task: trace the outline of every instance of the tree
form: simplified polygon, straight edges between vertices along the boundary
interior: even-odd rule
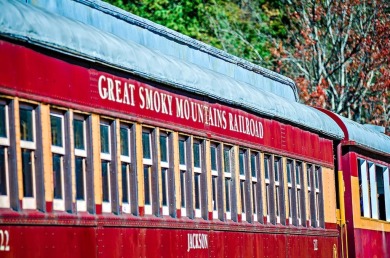
[[[322,0],[299,0],[295,1],[287,0],[284,5],[285,11],[289,18],[287,41],[275,40],[273,52],[275,65],[279,71],[295,79],[300,90],[301,99],[307,104],[326,108],[351,119],[363,123],[372,123],[384,126],[389,130],[390,104],[390,19],[389,5],[388,1],[366,0],[346,0],[342,1]]]
[[[196,0],[192,1],[184,0],[138,0],[134,1],[120,0],[104,0],[120,8],[174,30],[193,38],[204,42],[229,53],[255,63],[270,67],[269,58],[271,55],[271,44],[270,36],[286,35],[286,33],[279,10],[278,1],[274,0],[262,0],[258,1],[244,0],[227,1],[225,0]]]

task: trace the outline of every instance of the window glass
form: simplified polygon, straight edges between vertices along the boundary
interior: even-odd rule
[[[252,210],[255,222],[257,220],[258,202],[257,194],[256,194],[258,186],[257,183],[257,164],[256,159],[258,154],[252,153],[251,154],[251,168],[252,186]]]
[[[245,213],[246,212],[245,205],[246,204],[245,201],[245,180],[240,180],[240,189],[241,201],[242,213]]]
[[[295,171],[295,181],[296,187],[295,185],[296,197],[296,204],[297,220],[296,225],[301,225],[301,210],[304,206],[304,201],[302,204],[301,199],[301,194],[302,196],[301,190],[300,179],[301,177],[302,165],[300,162],[296,162]]]
[[[142,138],[143,154],[143,158],[147,159],[151,159],[151,142],[150,138],[151,136],[150,132],[143,132],[142,134]]]
[[[130,156],[130,151],[129,134],[129,128],[121,127],[120,130],[120,139],[121,155],[126,156]]]
[[[185,140],[183,139],[179,139],[179,155],[180,163],[181,165],[185,165],[186,164],[185,153]]]
[[[291,169],[292,165],[291,161],[288,161],[287,168],[287,181],[290,185],[292,181],[291,180]]]
[[[197,173],[194,175],[195,183],[195,209],[200,209],[200,175],[201,174]]]
[[[165,135],[160,135],[160,157],[162,162],[168,162],[168,137]]]
[[[210,148],[211,154],[211,169],[216,171],[217,169],[217,159],[216,154],[217,156],[217,150],[215,146],[211,146]]]
[[[60,147],[63,147],[63,143],[62,126],[62,117],[53,115],[50,115],[51,129],[51,133],[52,145]]]
[[[145,205],[151,205],[151,184],[150,171],[150,167],[148,166],[144,166],[144,184],[145,190],[144,188],[145,200]]]
[[[76,188],[76,199],[79,200],[85,200],[84,191],[84,167],[83,169],[84,158],[80,157],[75,157],[75,164]]]
[[[168,181],[167,179],[168,169],[163,169],[161,170],[162,174],[162,205],[164,206],[168,206],[168,194],[167,185]]]
[[[101,162],[102,176],[102,180],[103,202],[110,202],[110,195],[109,191],[110,187],[109,188],[110,181],[109,176],[109,161],[103,160]]]
[[[7,173],[6,168],[6,158],[5,156],[6,152],[6,148],[2,146],[0,146],[0,195],[7,195],[7,185],[6,178],[7,180],[6,173]]]
[[[245,155],[243,151],[240,151],[239,156],[239,169],[240,175],[245,175]]]
[[[269,179],[269,163],[270,159],[269,158],[271,157],[267,156],[264,156],[264,167],[265,179]]]
[[[32,166],[32,155],[33,151],[26,149],[22,149],[22,163],[23,183],[23,196],[26,197],[34,197],[33,173]]]
[[[319,170],[316,169],[315,172],[315,176],[314,174],[315,178],[315,188],[318,189],[319,189]]]
[[[110,129],[109,125],[104,124],[100,124],[101,148],[101,153],[104,153],[109,154],[110,152],[110,138],[109,140],[110,133]]]
[[[7,108],[5,104],[1,103],[0,104],[0,137],[8,138],[7,137],[7,127],[6,123],[7,119],[6,110]]]
[[[200,143],[198,142],[194,142],[193,144],[194,160],[194,167],[195,167],[199,168],[201,163],[200,158]]]
[[[213,204],[213,210],[216,211],[217,211],[217,195],[218,197],[217,188],[217,183],[218,183],[217,181],[218,177],[216,176],[212,176],[212,195],[213,201],[212,206]]]
[[[279,180],[279,160],[280,162],[279,158],[275,158],[274,165],[274,173],[275,181],[278,182]]]
[[[84,130],[84,120],[80,120],[76,118],[73,120],[74,136],[74,145],[75,149],[85,150]]]
[[[230,169],[230,149],[228,148],[224,148],[224,172],[228,172],[232,171]]]
[[[62,160],[62,156],[58,154],[53,154],[52,163],[53,161],[53,172],[54,192],[54,198],[57,199],[62,199],[62,171],[61,166]]]
[[[255,178],[257,178],[256,167],[256,156],[257,155],[253,154],[251,156],[251,176]]]
[[[184,208],[186,207],[186,192],[185,181],[186,173],[185,171],[181,171],[180,174],[180,178],[181,194],[181,207]]]
[[[125,203],[129,203],[129,199],[128,184],[129,181],[128,176],[127,169],[128,165],[126,163],[122,163],[121,169],[122,175],[122,202]]]
[[[33,134],[33,110],[26,107],[20,107],[20,126],[21,140],[26,141],[34,141]]]
[[[264,155],[264,166],[265,182],[266,186],[265,197],[265,201],[267,205],[267,215],[268,219],[271,211],[271,203],[270,198],[271,190],[269,173],[270,169],[270,156],[268,155]]]
[[[380,166],[376,166],[376,172],[377,192],[378,205],[379,219],[382,220],[386,220],[386,212],[385,197],[384,178],[384,168]]]
[[[225,190],[226,206],[226,212],[230,212],[230,191],[231,179],[229,178],[225,178]]]

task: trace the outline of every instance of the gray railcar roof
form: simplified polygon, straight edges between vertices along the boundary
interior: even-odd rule
[[[148,79],[166,84],[184,90],[213,98],[232,105],[242,107],[262,115],[291,122],[298,125],[328,136],[341,139],[344,135],[341,129],[330,117],[315,109],[293,101],[289,101],[284,98],[267,91],[261,90],[251,85],[214,71],[201,67],[197,65],[151,49],[131,41],[126,41],[116,36],[80,22],[52,13],[30,5],[15,1],[0,0],[0,35],[57,51],[69,55],[114,67]]]
[[[101,30],[115,35],[127,41],[135,42],[146,47],[194,64],[200,67],[208,69],[228,76],[238,81],[247,83],[257,88],[272,92],[280,96],[293,101],[298,101],[298,92],[295,84],[291,79],[232,55],[199,41],[147,20],[127,12],[104,2],[95,0],[75,0],[69,1],[47,0],[27,0],[33,5],[41,7],[49,11],[93,26]]]
[[[359,145],[369,149],[375,150],[379,152],[385,153],[390,156],[390,137],[384,134],[377,131],[373,130],[368,127],[343,117],[339,115],[337,115],[344,124],[347,130],[348,135],[346,135],[346,140],[352,141]]]

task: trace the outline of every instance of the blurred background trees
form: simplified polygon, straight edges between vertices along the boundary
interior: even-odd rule
[[[257,64],[278,72],[295,80],[299,90],[301,102],[313,106],[326,108],[361,123],[370,123],[383,126],[390,132],[390,0],[347,0],[343,1],[321,0],[239,0],[232,1],[220,0],[154,0],[138,0],[134,1],[118,0],[106,0],[118,7],[145,18]]]

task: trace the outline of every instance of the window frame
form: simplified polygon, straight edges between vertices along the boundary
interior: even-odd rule
[[[289,222],[291,225],[293,218],[293,178],[292,171],[294,171],[294,161],[290,159],[287,159],[286,167],[287,179],[287,195],[289,207],[289,214],[288,219],[289,217]]]
[[[65,132],[66,134],[65,126],[66,120],[65,116],[61,111],[53,109],[51,109],[50,112],[50,122],[52,116],[56,117],[61,119],[61,130],[62,132],[61,137],[62,143],[62,147],[54,145],[53,146],[53,142],[51,142],[51,146],[52,160],[53,160],[54,155],[60,155],[60,164],[61,186],[62,194],[61,192],[62,197],[61,199],[55,198],[54,193],[54,184],[53,187],[53,210],[65,211],[65,207],[65,168],[64,163],[66,151],[65,140]],[[51,133],[52,133],[51,123],[50,125]],[[53,177],[53,185],[55,180]],[[54,166],[54,160],[53,162],[53,166]],[[54,168],[53,167],[53,172],[54,172]],[[53,175],[54,178],[54,173]]]
[[[233,146],[227,145],[224,144],[223,149],[223,153],[224,175],[224,187],[225,191],[224,202],[224,207],[226,220],[232,220],[233,204],[233,193],[234,189],[233,180],[234,173],[232,171],[233,169],[232,164]],[[228,153],[228,162],[229,166],[227,171],[226,169],[226,153],[225,151],[229,152]],[[229,205],[229,211],[228,208],[228,203]]]
[[[241,200],[240,198],[241,206],[241,215],[242,221],[246,221],[250,218],[248,217],[247,216],[247,197],[248,199],[247,192],[247,185],[246,187],[247,182],[246,177],[248,172],[247,157],[249,151],[245,149],[241,148],[239,150],[239,180],[240,194]],[[243,168],[243,173],[241,173],[241,168]]]
[[[270,223],[271,211],[271,198],[270,198],[272,194],[271,189],[271,168],[272,156],[269,154],[264,154],[263,162],[264,166],[264,174],[265,194],[265,201],[267,209],[266,215],[268,223],[269,221]],[[268,178],[267,176],[268,174]]]
[[[159,140],[160,155],[159,160],[160,158],[160,168],[161,168],[160,172],[162,187],[161,191],[162,195],[161,197],[162,203],[162,211],[163,215],[169,215],[170,211],[169,211],[171,200],[170,201],[169,188],[170,190],[169,184],[169,180],[170,166],[171,168],[170,161],[170,155],[171,151],[170,140],[170,133],[167,131],[160,131]],[[161,146],[161,137],[166,137],[166,152],[167,160],[162,162],[161,157],[162,153]],[[165,191],[166,204],[165,206],[163,202],[164,194],[163,188]]]
[[[37,135],[36,137],[37,130],[36,125],[37,127],[37,118],[36,116],[37,108],[38,107],[23,103],[20,103],[19,108],[19,122],[20,120],[20,110],[24,108],[25,109],[31,110],[32,124],[32,137],[33,137],[32,141],[28,141],[20,139],[20,148],[22,152],[24,148],[25,149],[31,151],[30,155],[31,163],[31,173],[33,193],[32,192],[33,197],[25,197],[23,192],[22,203],[22,209],[36,209],[37,205],[36,201],[37,201],[36,178],[36,167],[35,154],[37,150]],[[23,180],[23,186],[24,184],[24,178]],[[21,122],[20,125],[21,128]],[[23,157],[22,160],[23,163]],[[23,164],[22,167],[23,170]]]
[[[220,168],[219,163],[219,148],[217,143],[211,142],[210,145],[210,154],[211,174],[211,184],[212,190],[211,188],[212,194],[212,215],[213,219],[218,219],[219,217],[219,206],[220,206],[219,202],[220,196],[221,196],[219,192],[220,188],[219,183],[219,172]],[[216,170],[213,169],[212,158],[212,154],[213,156],[211,149],[214,148],[215,150],[215,160]]]
[[[75,164],[75,169],[74,173],[75,173],[76,195],[76,208],[77,212],[86,212],[87,210],[87,198],[88,200],[87,191],[87,160],[88,156],[87,137],[87,128],[88,124],[87,117],[81,114],[74,114],[72,123],[73,137],[75,137],[74,126],[74,121],[77,120],[82,121],[83,125],[83,139],[84,149],[82,149],[76,148],[75,144],[74,146],[74,158],[82,158],[83,188],[83,198],[85,199],[81,200],[77,199],[77,181],[76,170],[76,166]]]
[[[195,217],[197,218],[201,218],[202,216],[202,209],[203,205],[202,200],[202,192],[203,188],[202,179],[202,175],[203,157],[203,139],[193,138],[192,143],[193,170],[193,174],[194,180],[193,178],[194,186],[193,192],[194,194],[194,203],[193,208],[195,212]],[[198,146],[199,152],[199,167],[195,167],[195,151],[194,153],[195,144],[199,145]],[[199,206],[197,209],[196,204],[198,202],[199,202]]]
[[[304,202],[302,202],[302,193],[304,192],[302,189],[302,183],[303,177],[302,179],[303,163],[300,161],[295,161],[294,172],[294,176],[295,188],[294,190],[297,202],[295,203],[297,204],[296,209],[296,226],[298,226],[302,225],[302,219],[304,207],[305,207]]]
[[[111,120],[101,118],[99,123],[100,129],[100,139],[101,143],[100,148],[101,173],[102,201],[102,213],[112,213],[112,182],[113,180],[111,170],[113,164],[110,164],[114,161],[113,158],[113,148],[112,144],[113,128],[114,121],[109,121]],[[102,127],[108,127],[108,152],[103,152],[102,147],[102,137],[104,137],[102,134]],[[105,186],[104,188],[103,169],[103,162],[107,162],[107,189],[108,201],[104,201],[104,192]]]
[[[283,160],[282,157],[277,156],[273,156],[273,164],[274,172],[273,170],[274,178],[273,177],[274,185],[274,194],[275,198],[274,207],[276,222],[277,223],[282,223],[281,219],[282,217],[284,203],[284,199],[282,198],[283,192],[283,187],[284,187],[282,178],[283,174],[283,169],[282,164]],[[275,168],[276,167],[279,169],[275,170]]]
[[[5,148],[4,149],[4,171],[6,194],[4,195],[0,195],[0,208],[10,208],[10,184],[9,180],[10,176],[10,166],[9,162],[10,162],[8,158],[10,153],[10,121],[10,115],[9,104],[7,101],[0,99],[0,105],[4,105],[5,115],[5,131],[6,137],[0,137],[0,146]]]
[[[121,130],[125,128],[126,132],[128,146],[127,146],[129,154],[128,156],[122,154],[122,147],[120,150],[120,171],[122,178],[121,188],[122,192],[121,206],[121,210],[123,213],[130,214],[131,212],[131,203],[132,205],[131,196],[131,178],[132,158],[131,160],[132,152],[132,126],[133,125],[122,122],[121,121],[119,127],[120,133],[120,137],[119,142],[121,142],[121,136],[122,138]],[[124,183],[122,182],[126,182],[126,186],[127,196],[128,201],[126,204],[123,200],[125,194],[123,188]],[[123,164],[124,166],[125,164],[126,168],[125,175],[126,173],[126,179],[123,178]]]
[[[150,158],[146,158],[144,157],[144,153],[142,154],[143,166],[143,171],[144,193],[144,211],[146,215],[152,215],[153,213],[153,179],[152,181],[153,173],[153,162],[154,158],[153,151],[153,137],[154,129],[147,127],[143,127],[142,130],[142,149],[143,151],[144,141],[144,133],[148,133],[149,137],[148,138],[150,153]],[[145,185],[146,181],[145,174],[147,168],[148,178],[148,182],[149,188],[148,186],[149,191],[148,191],[150,202],[150,204],[146,204],[146,189]]]
[[[314,185],[314,190],[313,192],[314,198],[313,200],[315,208],[315,227],[320,227],[321,219],[321,203],[322,205],[321,196],[321,192],[320,185],[321,187],[320,181],[321,167],[319,166],[315,166],[313,172],[313,176],[314,182],[313,187]]]
[[[188,187],[187,183],[189,175],[188,166],[188,148],[189,136],[179,134],[178,140],[179,148],[179,167],[180,179],[179,177],[180,183],[180,209],[181,217],[184,217],[188,215],[187,212],[188,204],[189,206],[188,199]],[[181,147],[180,142],[183,142],[183,150],[184,164],[182,164],[180,160],[181,154],[180,155]]]
[[[253,221],[258,222],[263,222],[262,205],[263,201],[261,197],[262,197],[261,190],[261,177],[260,165],[259,160],[260,162],[261,153],[257,151],[252,151],[251,149],[250,154],[250,171],[251,193],[251,197],[252,211]],[[262,215],[259,218],[258,214]],[[255,175],[252,175],[254,171]],[[254,167],[252,163],[254,163]]]

